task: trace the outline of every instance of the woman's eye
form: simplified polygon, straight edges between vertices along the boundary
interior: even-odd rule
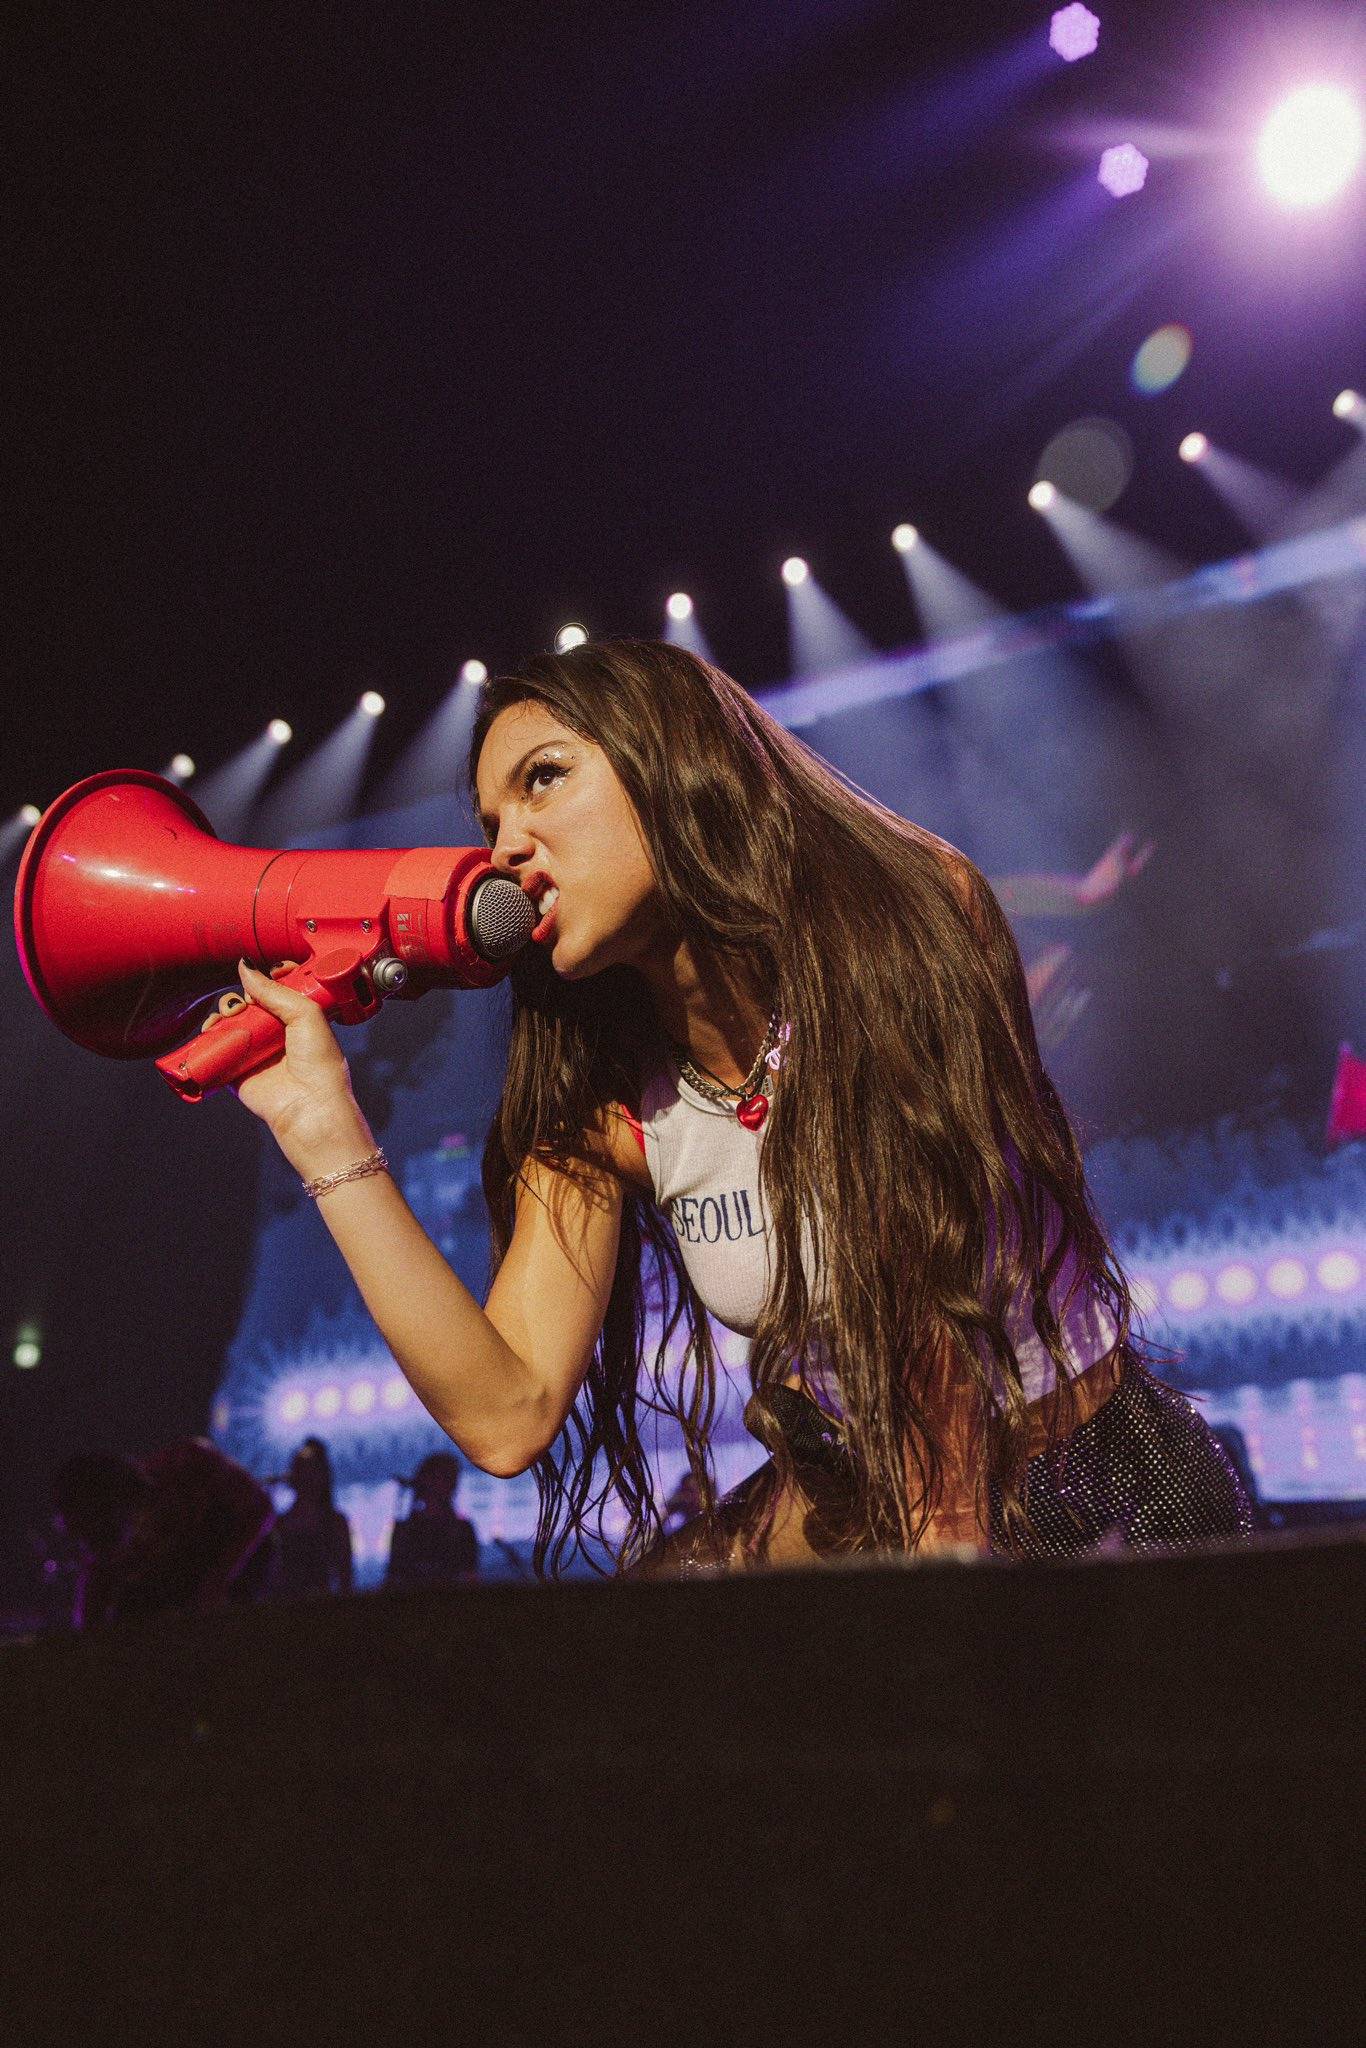
[[[534,765],[528,772],[526,788],[533,793],[539,793],[562,777],[566,771],[559,763],[543,762]],[[544,783],[541,778],[549,778]]]

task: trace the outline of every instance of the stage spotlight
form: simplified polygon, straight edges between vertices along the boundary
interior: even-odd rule
[[[556,653],[563,654],[585,644],[589,637],[587,629],[579,622],[570,622],[563,626],[555,635],[554,647]]]
[[[1149,159],[1131,142],[1107,148],[1102,154],[1098,172],[1098,182],[1115,197],[1121,198],[1135,194],[1144,187],[1149,167]]]
[[[894,528],[891,538],[894,549],[901,554],[907,554],[915,547],[919,539],[918,531],[914,525],[907,523],[901,523]]]
[[[1045,511],[1054,504],[1057,496],[1056,488],[1051,482],[1041,479],[1032,486],[1028,494],[1028,504],[1036,511]]]
[[[368,690],[360,697],[358,707],[362,713],[371,718],[378,718],[385,710],[385,701],[382,695],[372,690]]]
[[[1209,452],[1209,443],[1206,436],[1199,432],[1192,432],[1184,437],[1179,445],[1178,453],[1182,461],[1189,464],[1197,464],[1203,461]]]
[[[12,1364],[22,1370],[31,1370],[40,1364],[42,1356],[42,1333],[36,1324],[24,1323],[19,1326],[12,1352]]]
[[[784,582],[790,587],[795,588],[804,583],[810,574],[808,564],[801,558],[793,556],[783,562],[781,572]]]
[[[1051,18],[1049,41],[1053,50],[1067,62],[1073,62],[1093,53],[1099,44],[1100,19],[1086,7],[1076,0],[1075,3],[1057,10]]]
[[[477,687],[487,683],[489,673],[486,664],[479,659],[469,659],[463,665],[460,672],[460,681]]]
[[[19,822],[24,826],[31,829],[39,823],[42,814],[38,807],[31,804],[24,804],[18,814]]]
[[[293,730],[287,721],[278,718],[271,721],[267,729],[268,738],[277,746],[282,747],[290,742],[293,736]]]
[[[195,762],[186,753],[177,753],[172,759],[169,768],[170,778],[179,781],[187,780],[195,774]]]
[[[1360,107],[1347,91],[1332,84],[1305,85],[1288,95],[1269,114],[1258,137],[1256,154],[1261,175],[1269,194],[1285,208],[1305,209],[1328,203],[1342,191],[1360,161],[1363,148],[1363,123]]]
[[[668,616],[672,619],[679,622],[689,619],[693,614],[694,608],[692,598],[685,593],[677,592],[668,597],[666,608]]]
[[[1334,416],[1341,420],[1359,421],[1366,417],[1366,402],[1356,390],[1347,389],[1340,392],[1334,400],[1333,408]]]

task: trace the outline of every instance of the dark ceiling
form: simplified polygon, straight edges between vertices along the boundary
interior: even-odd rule
[[[6,428],[14,480],[5,656],[10,714],[0,814],[108,766],[160,766],[181,747],[212,769],[278,713],[313,745],[374,685],[392,706],[377,738],[376,775],[427,719],[468,654],[506,666],[578,615],[596,632],[657,633],[667,592],[689,588],[720,660],[753,686],[786,673],[779,561],[795,547],[874,642],[892,647],[915,633],[888,529],[912,517],[972,576],[1017,608],[1069,595],[1075,585],[1023,495],[1050,434],[1087,411],[1118,417],[1137,443],[1138,470],[1115,515],[1192,561],[1235,551],[1242,536],[1171,451],[1193,423],[1288,478],[1312,481],[1343,448],[1330,398],[1366,373],[1362,185],[1326,218],[1276,216],[1254,189],[1245,138],[1279,83],[1361,63],[1362,7],[1103,5],[1099,53],[1069,68],[1046,51],[1047,5],[895,5],[826,0],[380,8],[335,0],[327,8],[151,5],[34,11],[6,31]],[[1168,131],[1143,195],[1115,204],[1093,184],[1097,142],[1136,121]],[[1127,377],[1135,346],[1171,318],[1195,333],[1193,366],[1171,393],[1142,399]]]

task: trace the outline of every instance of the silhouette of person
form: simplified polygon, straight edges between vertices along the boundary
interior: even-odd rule
[[[479,1569],[477,1537],[472,1522],[456,1513],[453,1497],[461,1475],[460,1461],[451,1453],[436,1451],[423,1458],[408,1484],[414,1496],[410,1515],[394,1524],[385,1583],[387,1587],[454,1584],[474,1577]]]
[[[350,1524],[334,1502],[332,1465],[326,1445],[318,1437],[308,1437],[295,1450],[284,1482],[294,1490],[294,1502],[275,1524],[276,1551],[270,1590],[273,1596],[289,1598],[351,1592],[353,1585],[353,1563]]]
[[[53,1477],[53,1511],[66,1531],[78,1541],[82,1556],[73,1603],[73,1625],[79,1629],[133,1616],[179,1611],[205,1612],[226,1604],[236,1580],[272,1525],[273,1511],[268,1493],[239,1465],[203,1438],[174,1442],[139,1462],[108,1454],[82,1454],[67,1460]]]

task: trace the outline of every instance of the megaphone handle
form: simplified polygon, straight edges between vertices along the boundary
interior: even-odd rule
[[[285,1052],[285,1026],[277,1017],[255,1004],[248,1004],[156,1061],[155,1066],[183,1101],[196,1102],[222,1087],[231,1085],[266,1067]]]

